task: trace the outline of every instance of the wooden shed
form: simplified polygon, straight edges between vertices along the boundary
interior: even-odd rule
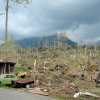
[[[0,62],[0,74],[9,74],[14,73],[14,68],[16,63],[12,62]]]

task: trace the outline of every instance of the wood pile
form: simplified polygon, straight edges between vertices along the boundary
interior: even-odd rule
[[[98,71],[99,69],[99,65],[91,65],[85,69],[88,71]]]
[[[28,72],[21,72],[21,71],[16,75],[21,78],[25,78],[25,77],[27,73]]]

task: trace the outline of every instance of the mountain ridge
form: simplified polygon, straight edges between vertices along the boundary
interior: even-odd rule
[[[48,45],[48,46],[52,45],[52,47],[55,43],[57,46],[57,36],[56,35],[52,35],[50,36],[36,37],[25,38],[21,40],[17,40],[17,42],[19,45],[19,46],[24,48],[28,46],[30,47],[34,47]],[[78,44],[69,39],[60,39],[60,42],[67,43],[65,44],[72,45],[76,45]],[[47,45],[46,43],[47,41]]]

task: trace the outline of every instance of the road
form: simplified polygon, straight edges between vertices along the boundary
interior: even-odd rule
[[[19,91],[13,90],[4,89],[0,88],[0,100],[56,100],[47,96],[44,96],[30,93],[23,92]]]

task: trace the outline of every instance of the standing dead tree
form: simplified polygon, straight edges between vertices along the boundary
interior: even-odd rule
[[[6,0],[6,7],[5,8],[6,14],[5,27],[5,46],[7,49],[7,45],[8,33],[8,12],[9,4],[9,0]]]
[[[25,5],[30,3],[32,0],[4,0],[4,1],[6,5],[5,10],[6,14],[5,25],[5,46],[7,49],[7,45],[8,33],[8,13],[10,6],[9,7],[10,2],[13,2],[19,4],[23,4],[25,7]]]

